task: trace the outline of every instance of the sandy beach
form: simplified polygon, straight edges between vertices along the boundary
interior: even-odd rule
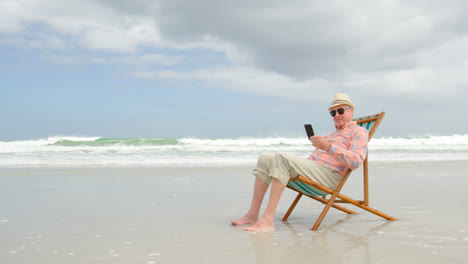
[[[468,210],[466,206],[468,179],[466,175],[468,165],[466,161],[441,163],[427,162],[397,164],[389,163],[370,163],[370,205],[401,220],[390,222],[357,208],[358,215],[350,216],[332,209],[317,232],[309,230],[324,206],[310,199],[303,199],[286,223],[280,220],[296,194],[287,189],[278,207],[274,232],[256,233],[243,232],[243,227],[230,226],[230,221],[239,217],[248,209],[254,180],[250,167],[172,168],[114,168],[52,169],[48,168],[0,169],[0,263],[7,263],[276,263],[419,263],[467,263],[468,259],[464,251],[468,246]],[[361,178],[359,170],[353,174],[342,192],[354,198],[361,198]]]

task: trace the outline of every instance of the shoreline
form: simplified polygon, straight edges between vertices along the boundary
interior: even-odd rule
[[[146,165],[139,166],[135,165],[109,165],[97,166],[93,165],[89,166],[84,165],[80,166],[36,166],[0,167],[0,176],[15,172],[20,173],[40,173],[49,171],[54,173],[67,172],[88,172],[93,171],[97,172],[114,171],[131,171],[154,172],[158,173],[162,171],[186,171],[190,172],[195,171],[199,171],[236,170],[243,170],[248,169],[252,170],[256,167],[256,162],[245,164],[218,164],[214,165],[210,164],[191,165],[181,166],[168,166]],[[430,160],[418,161],[413,161],[369,161],[369,168],[376,167],[417,167],[423,165],[427,165],[441,167],[456,167],[460,166],[468,168],[468,160],[457,160],[435,161]],[[361,170],[362,166],[360,166],[356,171]]]

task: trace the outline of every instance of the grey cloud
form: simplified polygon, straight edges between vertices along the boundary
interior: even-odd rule
[[[464,38],[467,25],[464,13],[459,10],[465,10],[466,4],[460,1],[443,2],[433,1],[426,5],[426,1],[412,3],[393,1],[373,1],[357,2],[289,1],[234,2],[204,1],[172,1],[161,1],[159,17],[161,33],[165,39],[183,42],[197,41],[202,35],[211,35],[232,43],[250,57],[250,61],[257,67],[301,79],[322,78],[338,82],[350,75],[389,73],[426,67],[429,59],[440,54],[439,47]],[[451,65],[456,57],[449,57],[444,63]],[[464,50],[464,46],[451,47]]]
[[[195,69],[191,72],[153,72],[150,76],[162,76],[185,80],[189,76],[219,88],[234,89],[248,92],[283,96],[286,92],[277,85],[268,91],[264,90],[279,76],[291,93],[299,94],[308,88],[315,91],[327,88],[327,93],[343,91],[369,97],[389,96],[404,96],[415,99],[424,93],[428,106],[437,101],[439,97],[452,96],[468,85],[466,70],[468,66],[468,22],[465,15],[468,8],[468,1],[309,1],[294,0],[290,1],[270,0],[266,1],[168,0],[155,1],[145,0],[130,1],[114,0],[85,1],[73,8],[63,2],[50,0],[42,2],[41,6],[32,6],[19,2],[29,7],[26,11],[13,7],[18,16],[31,16],[32,7],[38,11],[32,18],[47,24],[61,36],[68,33],[65,42],[70,43],[75,40],[83,47],[93,50],[106,50],[139,54],[140,47],[179,49],[200,48],[224,52],[232,65],[232,69],[222,69],[223,75],[200,74],[213,69]],[[147,57],[169,66],[180,61],[176,58]],[[249,69],[258,76],[256,85],[249,85],[249,75],[240,69]],[[56,38],[47,40],[56,45],[67,46]],[[12,20],[19,26],[21,20],[13,16]],[[73,18],[68,20],[64,13]],[[19,29],[12,26],[12,32]]]
[[[87,48],[132,52],[140,45],[156,46],[173,45],[180,47],[197,47],[196,43],[205,42],[207,48],[214,39],[226,43],[240,54],[256,67],[301,79],[322,78],[336,80],[351,72],[362,73],[381,71],[388,72],[397,70],[418,68],[427,62],[419,55],[426,50],[425,56],[431,56],[431,50],[465,36],[468,26],[464,15],[468,5],[463,1],[413,1],[409,2],[389,1],[334,2],[326,1],[225,1],[203,0],[194,1],[174,0],[151,1],[147,0],[128,1],[118,0],[101,0],[94,2],[83,1],[81,5],[72,9],[60,2],[50,0],[43,2],[41,6],[24,5],[27,11],[16,8],[18,14],[31,15],[31,8],[37,8],[36,20],[49,22],[50,26],[62,33],[72,33],[79,38],[79,43]],[[159,42],[158,29],[162,35]],[[65,17],[74,17],[74,21]],[[144,31],[137,31],[140,26]]]

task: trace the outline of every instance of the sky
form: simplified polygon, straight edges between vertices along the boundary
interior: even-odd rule
[[[468,134],[466,107],[468,99],[468,1],[453,1],[372,1],[238,0],[234,1],[204,0],[79,0],[0,0],[0,141],[48,138],[52,136],[96,136],[112,138],[177,138],[186,137],[209,138],[242,137],[305,136],[303,124],[312,123],[316,134],[327,134],[335,129],[327,109],[336,93],[347,93],[356,105],[355,117],[386,111],[386,115],[375,137],[399,137]]]

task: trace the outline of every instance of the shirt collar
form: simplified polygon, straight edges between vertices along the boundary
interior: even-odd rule
[[[355,121],[351,121],[347,123],[345,123],[345,125],[340,129],[341,128],[336,128],[336,131],[340,131],[350,127],[352,126],[356,126],[357,124],[357,122]]]

